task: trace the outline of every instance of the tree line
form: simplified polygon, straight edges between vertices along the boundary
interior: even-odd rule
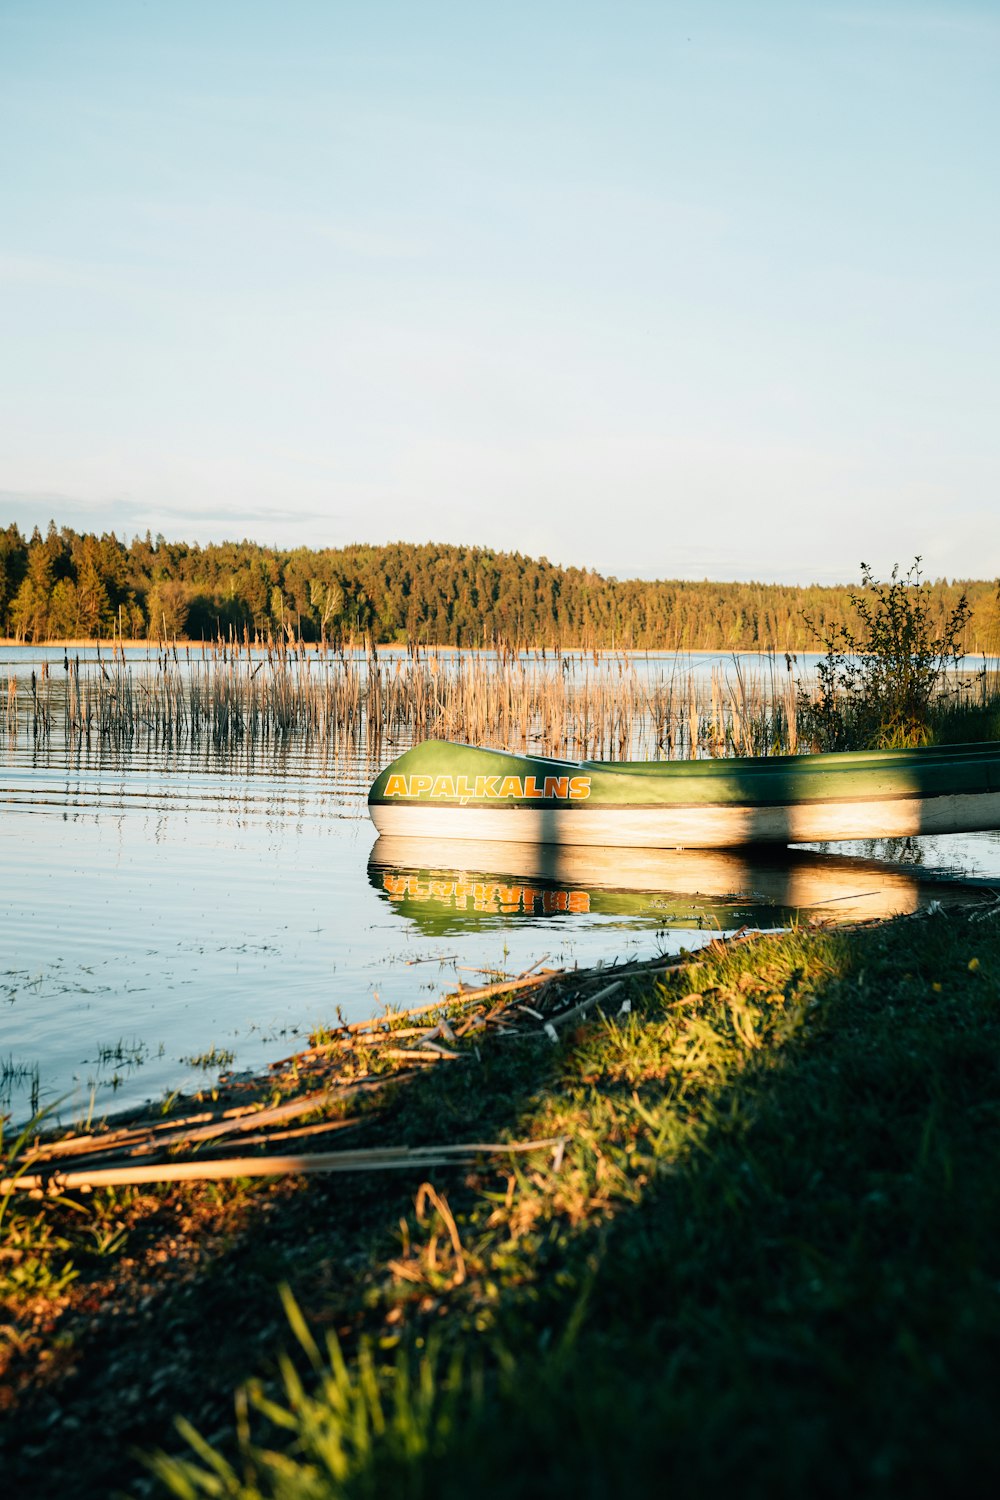
[[[44,535],[37,529],[26,539],[15,524],[0,530],[0,634],[25,642],[109,638],[198,640],[224,637],[333,643],[352,640],[430,645],[698,650],[807,650],[844,625],[854,625],[853,587],[669,580],[622,580],[521,555],[483,548],[428,544],[275,549],[246,540],[202,546],[146,536],[126,542],[113,533],[82,533],[51,523]],[[939,580],[926,585],[933,619],[944,621],[965,593],[971,606],[965,644],[968,652],[1000,652],[1000,614],[995,582]]]

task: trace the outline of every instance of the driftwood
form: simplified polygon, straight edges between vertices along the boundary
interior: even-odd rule
[[[428,1029],[394,1027],[391,1022],[429,1014],[438,1010],[462,1006],[497,995],[505,995],[529,988],[540,988],[565,972],[561,970],[544,970],[537,974],[527,971],[514,979],[496,982],[488,986],[471,989],[460,987],[455,992],[423,1005],[345,1024],[331,1041],[313,1046],[270,1064],[270,1069],[274,1070],[335,1052],[352,1050],[355,1046],[381,1045],[400,1038],[431,1037],[441,1023]]]
[[[190,1116],[152,1121],[140,1119],[129,1125],[113,1130],[59,1138],[38,1143],[30,1148],[26,1154],[33,1161],[56,1155],[90,1154],[91,1150],[104,1148],[113,1144],[127,1145],[132,1139],[145,1139],[152,1133],[167,1132],[207,1123],[236,1118],[259,1110],[259,1104],[253,1103],[218,1111],[204,1111]]]
[[[553,1016],[546,1022],[546,1029],[565,1026],[583,1018],[587,1012],[602,1001],[621,990],[624,985],[624,980],[617,980],[596,993],[586,998],[569,1010]]]
[[[118,1186],[162,1182],[218,1181],[236,1178],[417,1169],[462,1165],[480,1156],[553,1150],[565,1144],[562,1137],[517,1142],[444,1144],[430,1147],[404,1147],[263,1157],[235,1157],[222,1160],[88,1168],[65,1172],[56,1170],[49,1174],[27,1173],[0,1180],[0,1196],[15,1190],[55,1195],[71,1190],[88,1190],[104,1186]]]
[[[359,1128],[366,1120],[362,1117],[343,1120],[325,1120],[309,1125],[285,1130],[271,1131],[241,1139],[239,1143],[241,1147],[256,1145],[269,1145],[275,1141],[303,1138],[340,1131]],[[202,1149],[207,1152],[231,1149],[231,1143],[225,1139],[207,1143]]]
[[[383,1055],[394,1060],[428,1063],[457,1060],[461,1055],[444,1048],[429,1045],[421,1049],[387,1048]]]
[[[316,1044],[267,1065],[270,1072],[275,1072],[285,1068],[312,1064],[337,1053],[351,1053],[362,1048],[376,1048],[401,1039],[425,1038],[435,1035],[440,1027],[436,1025],[431,1027],[401,1027],[369,1033],[360,1032],[349,1035],[340,1034],[329,1042]]]
[[[201,1143],[287,1121],[363,1094],[377,1092],[391,1084],[408,1080],[416,1075],[410,1071],[369,1076],[343,1085],[304,1095],[280,1105],[267,1108],[247,1107],[228,1118],[221,1118],[203,1126],[166,1130],[162,1124],[141,1131],[121,1132],[78,1138],[69,1142],[53,1142],[25,1155],[27,1164],[77,1157],[90,1157],[118,1151],[132,1157],[151,1154],[173,1147]]]
[[[730,939],[718,939],[678,961],[648,960],[584,971],[538,970],[542,960],[516,977],[454,992],[428,1004],[343,1026],[332,1039],[271,1065],[271,1070],[288,1069],[280,1084],[305,1086],[306,1091],[275,1105],[266,1103],[278,1079],[230,1080],[230,1096],[242,1090],[244,1101],[171,1119],[131,1120],[115,1129],[42,1142],[24,1152],[19,1170],[0,1181],[0,1195],[17,1190],[40,1192],[129,1183],[216,1180],[233,1177],[397,1169],[465,1161],[476,1154],[542,1149],[548,1142],[486,1143],[428,1148],[218,1157],[234,1146],[266,1148],[280,1141],[311,1138],[364,1123],[357,1119],[328,1119],[295,1127],[302,1117],[418,1077],[430,1065],[474,1057],[476,1049],[456,1050],[459,1040],[481,1030],[516,1040],[547,1034],[552,1040],[634,979],[674,974],[765,934],[742,929]],[[353,1062],[373,1052],[399,1068],[351,1077]],[[435,1012],[466,1010],[461,1026],[440,1015],[431,1025],[393,1025]],[[198,1149],[199,1159],[177,1160],[189,1147]]]
[[[351,1023],[344,1027],[345,1032],[355,1034],[381,1028],[388,1032],[392,1021],[427,1014],[440,1009],[452,1008],[496,995],[512,993],[525,988],[539,986],[564,970],[546,970],[536,974],[523,975],[512,980],[498,981],[490,985],[473,989],[466,989],[461,986],[455,991],[436,1000],[417,1007],[387,1013],[364,1021]]]

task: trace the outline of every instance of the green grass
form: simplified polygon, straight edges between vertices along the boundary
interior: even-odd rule
[[[600,1497],[612,1492],[767,1495],[907,1495],[982,1490],[1000,1481],[992,1424],[1000,1371],[1000,920],[994,915],[932,916],[854,932],[801,932],[744,947],[661,985],[634,986],[631,1012],[584,1026],[562,1046],[483,1040],[478,1068],[441,1069],[424,1087],[402,1092],[384,1127],[398,1140],[475,1134],[483,1126],[568,1139],[564,1159],[436,1181],[439,1200],[413,1204],[393,1229],[394,1191],[360,1265],[343,1256],[319,1281],[291,1267],[301,1305],[286,1294],[293,1350],[241,1388],[235,1420],[206,1443],[186,1426],[189,1449],[156,1459],[156,1472],[175,1494],[242,1497],[491,1496]]]
[[[203,1053],[182,1058],[181,1061],[188,1066],[208,1070],[219,1070],[230,1066],[235,1058],[234,1050],[217,1047],[214,1043],[211,1048]]]
[[[80,1276],[79,1262],[101,1261],[118,1253],[127,1241],[127,1230],[118,1216],[123,1195],[108,1190],[88,1195],[82,1201],[63,1195],[43,1201],[12,1189],[0,1194],[0,1309],[12,1310],[24,1303],[59,1299]],[[15,1182],[31,1165],[27,1152],[32,1140],[45,1123],[49,1110],[38,1113],[12,1141],[5,1141],[2,1120],[0,1124],[0,1175]],[[17,1328],[0,1321],[0,1350],[7,1342],[18,1344]]]
[[[1000,691],[984,694],[984,701],[979,703],[945,702],[937,708],[932,718],[931,731],[932,743],[972,743],[1000,740]]]

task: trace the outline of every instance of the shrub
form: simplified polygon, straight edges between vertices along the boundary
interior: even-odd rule
[[[933,616],[931,588],[921,580],[919,555],[904,576],[896,564],[888,582],[877,581],[867,563],[861,563],[862,590],[849,596],[860,625],[839,624],[826,636],[806,619],[826,650],[818,669],[818,691],[814,699],[799,691],[801,723],[819,750],[889,748],[922,745],[931,740],[931,710],[947,667],[957,665],[963,654],[963,633],[971,612],[965,592],[940,624]]]

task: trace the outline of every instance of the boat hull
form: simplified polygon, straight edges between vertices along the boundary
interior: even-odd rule
[[[521,808],[497,809],[374,806],[370,815],[379,834],[524,843],[563,844],[587,847],[620,846],[642,848],[713,849],[746,845],[827,842],[971,831],[1000,827],[1000,792],[984,795],[897,799],[880,802],[837,802],[764,808],[744,806],[681,808],[592,809],[585,816],[575,812]]]
[[[402,756],[378,777],[369,796],[369,811],[380,835],[598,847],[703,849],[938,834],[1000,828],[1000,746],[989,745],[900,752],[873,752],[750,760],[641,763],[565,762],[429,741]]]

